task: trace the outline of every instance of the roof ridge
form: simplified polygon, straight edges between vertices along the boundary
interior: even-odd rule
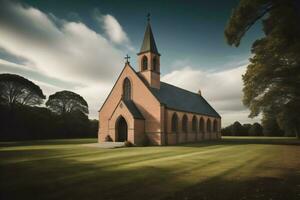
[[[198,94],[198,93],[190,91],[186,89],[173,85],[172,84],[161,81],[161,83],[163,83],[177,88],[181,90],[182,90],[186,91],[195,95],[202,96]]]
[[[209,115],[221,117],[218,112],[214,109],[202,95],[200,95],[197,93],[192,92],[186,89],[181,88],[177,86],[175,86],[171,84],[164,82],[161,81],[161,84],[166,86],[167,87],[172,87],[167,89],[170,90],[172,90],[172,88],[176,90],[181,93],[191,95],[196,98],[204,104],[205,104],[206,107],[210,109],[212,113],[206,113],[204,114]],[[164,102],[167,106],[168,107],[173,108],[168,105],[169,103]],[[188,111],[185,107],[185,111],[187,112],[191,112],[191,110]],[[174,109],[178,109],[179,108],[174,108],[173,106]],[[158,91],[157,91],[158,93],[160,92]],[[213,113],[215,114],[212,114]]]

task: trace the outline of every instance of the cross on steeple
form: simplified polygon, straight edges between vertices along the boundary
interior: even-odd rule
[[[126,57],[123,57],[126,59],[126,63],[129,63],[130,55],[129,57],[127,53]]]
[[[147,16],[147,21],[150,22],[150,13],[148,13]]]

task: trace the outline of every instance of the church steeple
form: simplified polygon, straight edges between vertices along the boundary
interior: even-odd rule
[[[157,49],[150,23],[150,13],[146,16],[148,17],[146,30],[144,36],[143,42],[140,51],[137,55],[138,55],[138,60],[139,64],[140,72],[139,72],[149,84],[149,86],[160,89],[160,55]]]
[[[146,52],[150,52],[160,55],[158,52],[155,41],[153,35],[150,23],[150,21],[148,21],[148,22],[144,36],[143,42],[141,47],[140,52],[139,54],[146,53]]]

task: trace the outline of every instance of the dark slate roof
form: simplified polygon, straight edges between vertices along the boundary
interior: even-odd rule
[[[211,116],[216,117],[220,117],[220,116],[209,104],[201,95],[185,90],[169,84],[162,82],[161,81],[160,88],[160,89],[151,88],[152,93],[153,93],[160,102],[161,103],[166,105],[166,107],[177,110],[181,111],[194,113]]]
[[[140,54],[146,52],[150,52],[154,53],[159,54],[157,49],[155,41],[153,35],[151,27],[149,22],[148,22],[144,36],[143,42],[141,47],[139,55]]]
[[[134,102],[131,100],[123,100],[123,101],[126,105],[130,112],[136,120],[137,119],[144,119],[143,115],[141,114],[139,110],[136,106]]]

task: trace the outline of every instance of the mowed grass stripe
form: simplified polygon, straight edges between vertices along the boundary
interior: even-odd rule
[[[275,191],[271,191],[270,196],[260,196],[254,199],[273,199],[284,192],[288,194],[286,199],[297,199],[297,189],[300,165],[299,160],[299,146],[282,144],[272,145],[272,141],[267,144],[255,144],[252,137],[249,143],[245,140],[230,138],[230,141],[219,141],[208,143],[166,147],[142,147],[111,149],[102,149],[80,145],[78,140],[74,145],[67,141],[65,148],[56,149],[53,142],[42,150],[30,149],[28,144],[22,151],[20,146],[14,151],[12,146],[2,148],[10,148],[9,152],[0,150],[1,162],[0,160],[1,174],[1,191],[4,199],[31,199],[33,193],[35,199],[140,199],[146,200],[151,199],[186,199],[197,199],[215,197],[212,199],[232,199],[232,193],[241,200],[247,194],[243,188],[250,190],[259,184],[260,189],[274,183],[260,184],[261,178],[274,178],[277,183],[282,180]],[[254,181],[254,185],[249,185],[249,180]]]

